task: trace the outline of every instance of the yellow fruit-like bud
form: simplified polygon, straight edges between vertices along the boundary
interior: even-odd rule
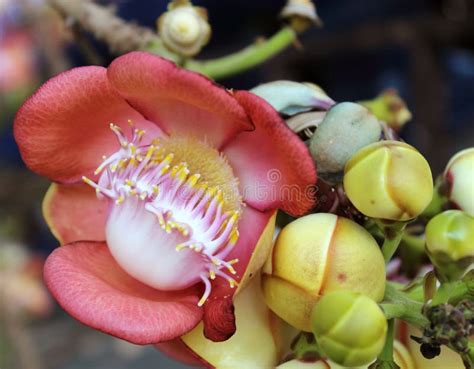
[[[459,208],[474,217],[474,148],[470,148],[461,151],[451,158],[444,172],[444,178],[448,183],[450,188],[449,199]]]
[[[426,250],[433,264],[435,265],[437,274],[444,280],[455,280],[461,277],[469,267],[473,265],[474,261],[474,218],[466,213],[459,210],[448,210],[432,218],[426,227]]]
[[[315,306],[312,315],[312,324],[313,332],[320,348],[331,360],[338,364],[351,367],[368,364],[374,361],[384,346],[387,330],[387,322],[384,314],[375,301],[368,297],[354,292],[344,291],[339,291],[323,295]]]
[[[168,11],[161,15],[158,20],[158,32],[166,47],[179,54],[185,56],[192,56],[197,54],[203,46],[207,44],[210,38],[211,30],[210,26],[208,22],[207,13],[206,9],[193,6],[189,0],[173,0],[168,7]]]
[[[429,165],[423,156],[413,147],[405,143],[394,141],[381,141],[369,145],[361,149],[347,162],[344,173],[344,188],[348,197],[355,207],[365,215],[374,218],[402,221],[410,220],[418,216],[430,203],[433,193],[433,183],[431,171]]]
[[[365,229],[351,220],[331,214],[319,213],[299,218],[283,228],[278,237],[271,255],[264,267],[262,282],[265,299],[269,307],[284,320],[300,330],[311,331],[311,313],[315,304],[321,295],[337,290],[350,290],[362,293],[377,301],[383,298],[385,287],[385,263],[377,243]]]

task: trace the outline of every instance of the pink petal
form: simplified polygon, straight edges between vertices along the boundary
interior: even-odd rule
[[[105,243],[85,242],[78,242],[63,246],[55,250],[47,259],[44,269],[45,282],[55,298],[66,311],[81,322],[94,328],[136,344],[151,344],[174,339],[191,330],[202,318],[202,310],[197,306],[199,291],[192,289],[182,291],[166,292],[155,290],[137,281],[124,272],[113,259]]]
[[[223,150],[240,181],[242,192],[246,202],[260,210],[279,208],[293,215],[301,215],[309,211],[314,205],[314,186],[316,182],[316,170],[312,159],[304,143],[291,131],[273,108],[262,99],[253,94],[243,91],[238,91],[234,95],[248,113],[256,127],[255,131],[242,133],[234,140],[229,143]]]
[[[229,260],[236,258],[240,261],[234,265],[237,274],[233,277],[241,284],[246,284],[257,275],[271,249],[272,236],[274,231],[275,211],[261,212],[249,206],[245,207],[239,223],[240,238],[227,258]],[[233,295],[242,288],[231,288],[228,282],[222,278],[218,278],[213,281],[212,293],[204,306],[204,335],[209,339],[213,341],[225,341],[235,333],[235,324],[234,309],[232,301]]]
[[[81,240],[96,241],[101,241],[105,240],[105,227],[108,211],[108,202],[98,200],[95,191],[89,186],[82,183],[70,185],[62,185],[53,183],[50,187],[43,201],[43,214],[50,229],[60,243],[62,245]]]
[[[23,159],[30,169],[55,181],[69,183],[76,182],[84,175],[89,175],[102,160],[102,155],[107,155],[117,150],[119,146],[116,138],[109,128],[111,122],[123,127],[125,133],[128,129],[127,119],[133,120],[137,127],[145,129],[153,137],[161,134],[157,126],[147,121],[112,90],[106,76],[106,69],[102,67],[90,66],[72,69],[49,80],[30,98],[22,106],[16,116],[14,126],[14,134]]]
[[[143,52],[132,52],[116,59],[108,68],[108,77],[112,84],[125,99],[148,119],[154,121],[168,134],[183,134],[203,139],[218,148],[241,131],[254,129],[245,112],[230,93],[203,76],[177,67],[169,61],[155,55]]]

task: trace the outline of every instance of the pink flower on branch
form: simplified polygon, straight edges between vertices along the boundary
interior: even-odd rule
[[[203,320],[205,336],[214,341],[226,340],[236,331],[232,302],[234,294],[242,289],[261,267],[270,249],[276,210],[281,209],[293,215],[301,215],[310,210],[314,202],[307,190],[316,183],[316,170],[306,147],[264,100],[248,92],[225,90],[201,75],[178,68],[170,62],[148,53],[134,52],[118,58],[107,68],[92,66],[73,69],[48,81],[23,105],[16,117],[14,131],[24,161],[30,169],[54,181],[44,200],[44,213],[50,227],[63,246],[54,251],[47,260],[44,272],[46,284],[63,308],[84,324],[137,344],[150,344],[172,340],[185,334]],[[281,174],[277,181],[267,176],[271,170]]]

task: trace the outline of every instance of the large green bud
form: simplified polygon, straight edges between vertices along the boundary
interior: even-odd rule
[[[431,219],[426,228],[426,251],[436,269],[438,275],[442,280],[449,281],[459,279],[474,262],[474,218],[462,211],[458,210],[448,210],[438,215]]]
[[[315,305],[312,315],[312,328],[319,346],[326,356],[338,364],[351,367],[363,365],[373,362],[384,346],[387,332],[387,322],[385,316],[375,301],[364,295],[347,291],[340,291],[324,295]]]

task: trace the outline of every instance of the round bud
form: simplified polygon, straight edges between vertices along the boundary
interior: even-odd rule
[[[207,20],[207,11],[203,8],[193,6],[189,0],[173,0],[168,7],[168,11],[161,15],[158,20],[158,32],[166,47],[179,54],[185,56],[192,56],[197,54],[203,46],[207,44],[210,38],[211,31],[210,26]]]
[[[448,280],[454,280],[460,278],[465,272],[474,262],[474,218],[466,213],[459,210],[448,210],[432,218],[426,227],[425,235],[426,239],[426,251],[432,262],[435,266],[438,275],[443,277]]]
[[[397,141],[381,141],[365,147],[357,152],[346,164],[344,175],[344,188],[348,197],[355,207],[365,215],[374,218],[402,221],[406,221],[417,217],[429,204],[433,195],[433,183],[431,171],[429,165],[423,156],[413,147],[405,143]]]
[[[315,304],[321,295],[338,290],[350,290],[362,293],[377,301],[383,298],[385,287],[385,263],[379,247],[374,239],[365,229],[349,219],[330,214],[320,213],[304,216],[294,221],[282,229],[276,241],[271,255],[263,269],[262,284],[264,296],[267,304],[276,314],[291,325],[303,331],[311,331],[311,313]]]
[[[380,140],[382,129],[376,117],[366,108],[358,104],[349,102],[343,102],[336,105],[330,109],[322,122],[318,127],[311,139],[310,146],[310,151],[317,165],[319,175],[323,177],[328,177],[332,175],[342,173],[347,162],[358,150],[372,143]]]
[[[455,206],[473,216],[474,216],[474,148],[470,148],[461,151],[451,158],[444,172],[444,177],[449,186],[449,199]]]
[[[377,304],[369,297],[351,291],[339,291],[323,295],[315,305],[312,315],[312,324],[313,332],[320,348],[335,363],[346,366],[357,366],[372,363],[384,346],[387,330],[387,322],[384,314]]]

